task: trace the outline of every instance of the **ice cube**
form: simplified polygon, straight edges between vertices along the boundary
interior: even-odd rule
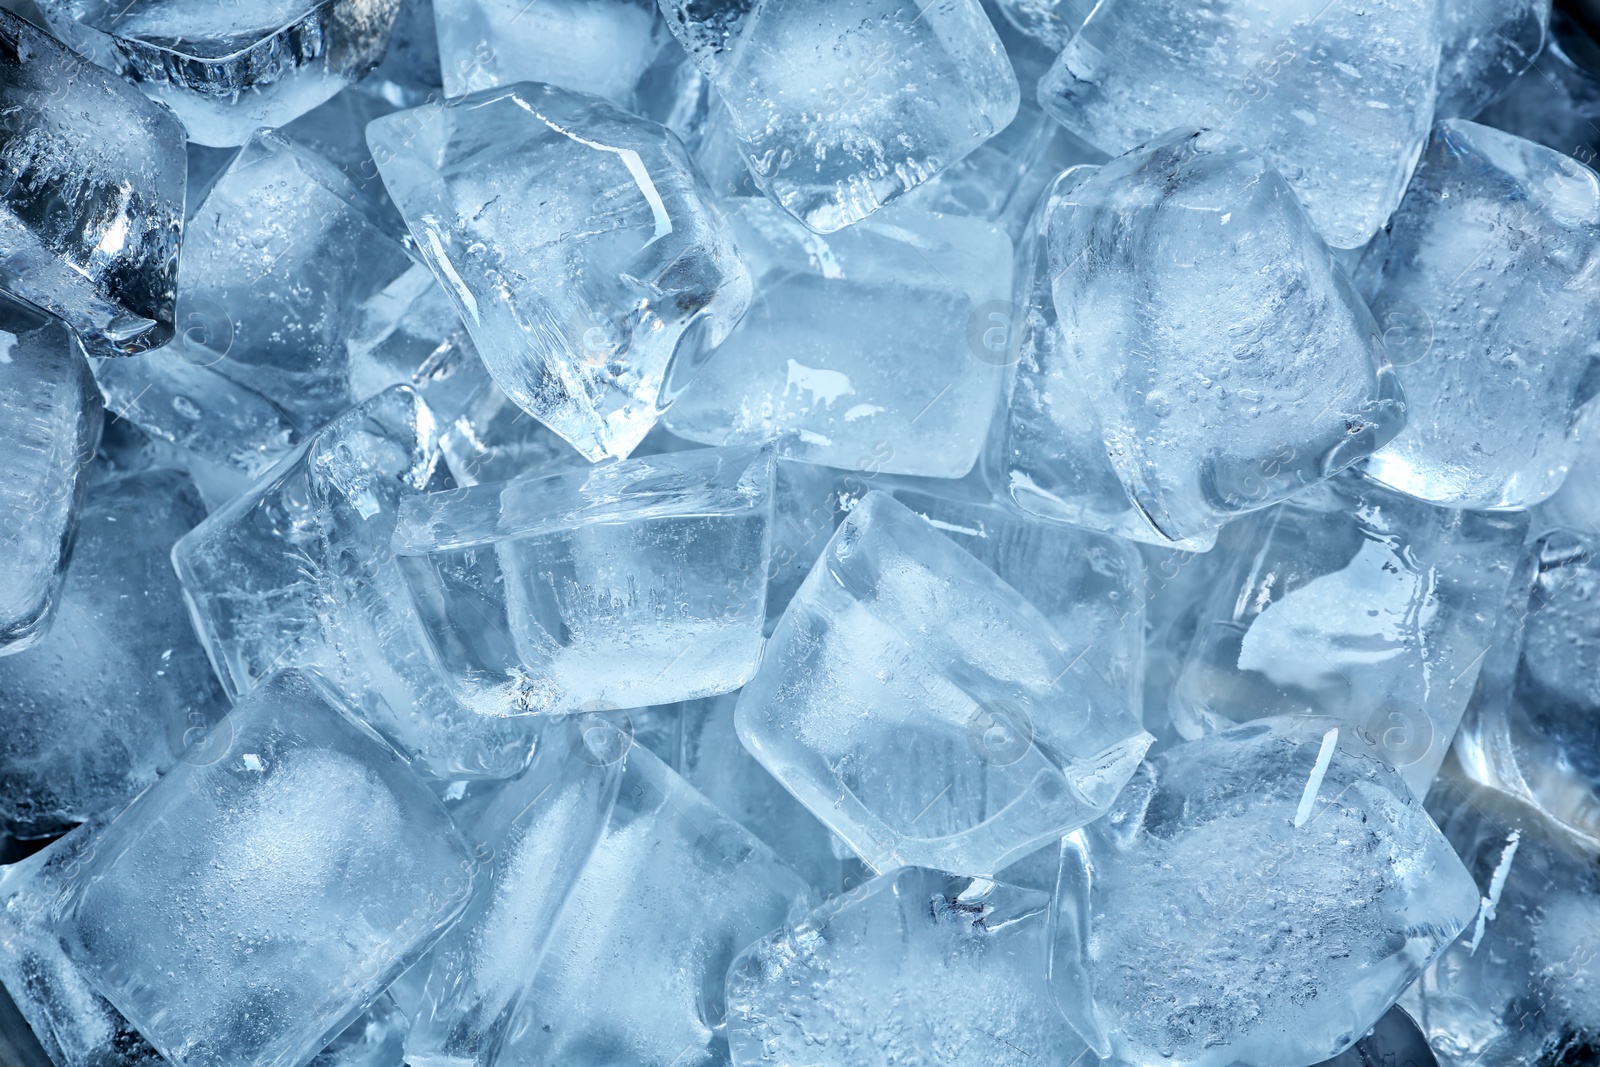
[[[1495,625],[1522,553],[1527,517],[1436,508],[1348,474],[1252,519],[1245,540],[1231,549],[1231,566],[1218,580],[1172,703],[1177,726],[1187,737],[1278,713],[1320,714],[1344,720],[1352,729],[1349,740],[1397,768],[1418,797],[1424,795],[1446,755],[1491,645]]]
[[[402,0],[382,62],[360,83],[362,88],[382,97],[396,107],[414,107],[429,100],[438,101],[444,95],[441,62],[432,0]]]
[[[774,933],[746,950],[731,966],[728,977],[729,1043],[736,1067],[804,1064],[827,1067],[937,1063],[981,1063],[1004,1067],[1074,1062],[1087,1051],[1050,1001],[1045,980],[1049,894],[998,882],[956,877],[925,869],[905,868],[880,876],[848,894],[830,899],[799,923]]]
[[[1261,154],[1294,190],[1318,232],[1335,248],[1356,248],[1366,243],[1397,206],[1432,122],[1441,33],[1435,0],[1383,0],[1358,6],[1317,0],[1224,0],[1199,7],[1185,0],[1122,0],[1098,5],[1040,84],[1040,101],[1070,130],[1112,155],[1128,151],[1178,127],[1213,129]]]
[[[1581,162],[1593,166],[1600,148],[1600,76],[1594,74],[1591,37],[1564,11],[1558,7],[1550,15],[1548,42],[1537,58],[1537,69],[1531,68],[1513,82],[1506,96],[1477,115],[1477,121],[1572,155]]]
[[[995,412],[1003,368],[971,339],[991,327],[984,315],[1008,307],[1012,246],[1003,232],[982,221],[900,210],[825,238],[809,232],[764,200],[743,200],[729,219],[758,285],[758,294],[744,320],[718,349],[667,416],[667,426],[677,435],[708,444],[750,444],[776,438],[781,455],[841,468],[952,478],[966,474],[975,462]]]
[[[642,707],[728,692],[738,688],[752,675],[760,654],[772,503],[773,456],[770,449],[693,450],[419,496],[404,502],[393,543],[429,633],[463,700],[492,714],[537,715]]]
[[[191,140],[216,147],[242,144],[259,127],[278,127],[317,106],[362,77],[382,59],[402,0],[67,0],[37,0],[47,27],[79,52],[141,87],[150,98],[168,105],[183,123]]]
[[[1351,743],[1349,726],[1329,718],[1281,715],[1171,748],[1142,766],[1105,818],[1068,838],[1062,853],[1051,980],[1057,1002],[1096,1054],[1136,1062],[1204,1067],[1309,1065],[1335,1055],[1361,1036],[1473,918],[1479,898],[1471,877],[1396,772]]]
[[[1551,13],[1550,0],[1513,0],[1485,8],[1470,0],[1442,0],[1440,7],[1442,48],[1435,119],[1456,118],[1471,119],[1509,92],[1518,78],[1531,67],[1544,45]]]
[[[530,756],[536,730],[493,709],[483,715],[455,700],[399,564],[388,547],[401,501],[408,494],[450,484],[439,476],[437,428],[431,412],[408,387],[397,386],[339,416],[243,494],[204,521],[174,547],[173,558],[200,637],[229,695],[237,700],[276,666],[317,666],[344,690],[347,698],[386,737],[441,778],[504,778],[520,772]]]
[[[335,188],[342,198],[362,208],[390,236],[409,247],[412,241],[409,231],[386,191],[366,140],[366,127],[375,119],[394,112],[403,106],[381,94],[380,89],[369,80],[344,90],[329,100],[276,131],[290,141],[310,149],[337,169],[341,180]],[[413,11],[419,5],[408,3],[402,8],[403,13]],[[339,211],[330,201],[329,208]]]
[[[1375,322],[1316,234],[1290,188],[1259,156],[1216,133],[1176,131],[1096,169],[1075,167],[1057,183],[1038,217],[1053,297],[1054,328],[1035,323],[1035,340],[1025,343],[1011,402],[1004,461],[1011,498],[1029,512],[1146,541],[1204,548],[1212,532],[1237,514],[1268,506],[1365,457],[1392,437],[1403,422],[1403,404]]]
[[[959,160],[1011,122],[1020,101],[1017,81],[1000,41],[977,0],[853,0],[824,6],[799,0],[766,0],[710,7],[685,0],[659,0],[669,26],[722,97],[747,164],[757,183],[781,206],[818,233],[831,233],[857,222]]]
[[[0,443],[7,455],[0,478],[0,609],[0,656],[16,653],[39,641],[49,627],[57,602],[102,421],[101,400],[80,347],[69,331],[47,316],[0,295]]]
[[[1005,18],[1018,30],[1057,53],[1064,49],[1075,33],[1081,28],[1094,6],[1093,0],[997,0],[997,6]]]
[[[529,987],[516,1033],[501,1062],[529,1067],[565,1067],[600,1060],[639,1067],[711,1067],[728,1062],[724,1023],[724,981],[730,962],[743,949],[808,905],[805,884],[765,846],[719,811],[647,750],[634,746],[624,751],[625,766],[608,824],[548,935],[548,947]]]
[[[59,832],[97,812],[117,807],[148,786],[227,712],[227,702],[196,639],[170,561],[171,545],[206,515],[192,483],[177,471],[151,471],[94,487],[83,511],[75,553],[54,625],[38,644],[19,655],[0,659],[0,711],[9,726],[0,742],[0,817],[11,834],[32,837]]]
[[[1548,497],[1558,488],[1574,455],[1573,417],[1589,393],[1584,374],[1600,350],[1600,181],[1591,170],[1560,153],[1476,123],[1452,119],[1438,124],[1404,201],[1389,228],[1374,313],[1390,328],[1419,333],[1430,342],[1411,351],[1412,363],[1397,370],[1406,391],[1409,418],[1403,431],[1367,463],[1367,473],[1405,493],[1448,506],[1480,508],[1525,507]]]
[[[436,798],[399,755],[351,717],[331,689],[312,675],[281,671],[267,680],[225,720],[228,747],[179,764],[97,836],[77,894],[59,926],[68,955],[128,1020],[174,1064],[297,1063],[310,1059],[455,921],[470,895],[476,862]]]
[[[1037,610],[974,558],[891,497],[875,490],[852,510],[795,596],[770,641],[760,670],[742,692],[735,717],[741,740],[775,777],[875,869],[917,864],[962,873],[990,874],[1105,811],[1151,741],[1139,728],[1130,693],[1077,668],[1066,641]]]
[[[0,242],[0,288],[63,319],[76,331],[91,355],[124,355],[163,345],[174,333],[174,297],[187,174],[183,129],[174,118],[121,79],[95,67],[10,12],[0,11]]]
[[[592,97],[537,83],[522,83],[374,120],[367,134],[386,186],[413,231],[422,255],[456,303],[492,375],[512,399],[592,460],[629,454],[691,377],[709,349],[724,339],[749,305],[752,285],[726,227],[708,205],[681,143],[666,129]]]
[[[603,98],[638,113],[635,96],[640,81],[665,46],[682,58],[652,0],[542,0],[531,4],[524,0],[436,0],[434,6],[446,95],[452,97],[524,81],[536,81]]]
[[[629,737],[595,716],[572,716],[555,720],[543,733],[530,769],[499,791],[481,814],[464,826],[486,869],[460,922],[419,966],[426,975],[422,1005],[405,1048],[411,1067],[457,1067],[494,1064],[529,981],[533,980],[555,920],[606,826],[616,799]]]

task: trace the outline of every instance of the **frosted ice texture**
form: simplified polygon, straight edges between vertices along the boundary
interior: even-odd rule
[[[1399,203],[1433,117],[1441,34],[1435,0],[1382,0],[1356,5],[1315,0],[1121,0],[1099,4],[1039,85],[1040,102],[1070,130],[1112,155],[1125,152],[1176,128],[1212,128],[1261,154],[1295,192],[1320,235],[1336,248],[1359,248],[1380,228]]]
[[[39,9],[53,33],[106,69],[119,73],[174,112],[187,129],[189,139],[207,146],[241,145],[257,127],[278,127],[319,105],[370,71],[382,59],[402,0],[39,0]]]
[[[770,449],[739,448],[723,450],[700,449],[524,478],[415,497],[403,503],[393,544],[428,631],[463,701],[491,715],[540,715],[650,706],[737,690],[753,673],[760,654],[772,504],[773,455]]]
[[[1127,691],[1075,667],[1065,641],[1035,607],[931,525],[884,493],[872,492],[855,508],[836,532],[776,627],[758,674],[742,691],[735,718],[742,742],[803,803],[876,869],[912,864],[980,874],[993,872],[1105,811],[1151,741],[1139,728]]]
[[[898,210],[825,237],[810,232],[765,200],[746,199],[729,213],[733,229],[759,292],[746,315],[669,412],[665,421],[674,434],[708,444],[752,444],[775,438],[781,455],[840,468],[947,478],[961,477],[973,467],[993,417],[1002,378],[1001,365],[970,340],[984,311],[1003,307],[1010,290],[1012,248],[1004,233],[981,221]]]
[[[1018,108],[1019,88],[1005,51],[977,0],[851,0],[823,5],[805,0],[659,0],[669,26],[721,97],[743,156],[757,184],[782,207],[818,233],[831,233],[857,222],[959,160],[1010,123]]]
[[[183,226],[186,177],[183,129],[173,117],[114,74],[102,71],[8,11],[0,11],[0,264],[0,288],[57,316],[74,328],[91,355],[127,355],[161,346],[173,336],[175,283]]]
[[[1216,583],[1172,704],[1178,729],[1188,736],[1279,713],[1320,714],[1342,719],[1353,729],[1347,737],[1398,769],[1417,795],[1423,796],[1442,763],[1477,681],[1529,529],[1526,516],[1476,513],[1433,507],[1348,474],[1253,519],[1243,541],[1231,549],[1231,564]]]
[[[1348,743],[1349,727],[1327,718],[1282,715],[1169,749],[1142,766],[1104,818],[1068,838],[1063,849],[1051,980],[1057,1003],[1097,1055],[1138,1063],[1226,1067],[1304,1067],[1335,1055],[1359,1038],[1472,919],[1478,908],[1478,888],[1397,772]]]
[[[198,494],[187,478],[176,471],[150,471],[93,487],[83,511],[73,561],[63,589],[60,610],[48,634],[28,651],[0,660],[0,712],[8,725],[0,741],[0,819],[13,835],[42,836],[59,832],[96,813],[119,806],[150,784],[227,712],[227,702],[192,628],[170,560],[172,544],[206,516]]]
[[[709,350],[724,339],[751,302],[751,282],[726,227],[710,207],[679,139],[666,129],[596,98],[537,83],[521,83],[374,120],[367,134],[386,186],[414,234],[422,256],[450,294],[492,374],[508,396],[592,460],[628,454],[691,378]]]
[[[225,720],[231,743],[210,762],[182,762],[96,836],[77,894],[59,927],[68,955],[127,1019],[173,1063],[183,1065],[252,1063],[288,1067],[306,1061],[342,1029],[449,926],[469,898],[474,870],[471,854],[438,801],[399,755],[353,718],[315,677],[287,671],[270,677]]]
[[[735,1066],[808,1064],[812,1067],[965,1063],[1013,1067],[1042,1063],[1068,1064],[1085,1053],[1083,1045],[1050,1001],[1045,980],[1049,894],[993,881],[956,877],[923,869],[905,868],[887,873],[842,896],[832,898],[800,922],[763,939],[735,959],[728,976],[729,1042]]]
[[[1074,168],[1059,180],[1036,222],[1044,245],[1033,257],[1036,271],[1048,271],[1051,292],[1018,301],[1041,318],[1030,320],[1013,391],[1004,454],[1007,489],[1015,502],[1032,513],[1154,543],[1204,547],[1212,531],[1242,512],[1263,508],[1364,458],[1392,437],[1404,421],[1404,406],[1376,324],[1306,217],[1289,186],[1258,156],[1216,133],[1176,131],[1098,168]]]
[[[1600,352],[1600,181],[1591,170],[1560,153],[1478,124],[1451,119],[1437,125],[1406,197],[1391,224],[1373,311],[1381,318],[1413,319],[1431,340],[1397,371],[1407,393],[1407,428],[1367,463],[1369,474],[1406,493],[1452,507],[1527,507],[1557,490],[1573,457],[1575,412],[1589,394],[1583,375]]]
[[[536,730],[504,716],[504,710],[468,708],[455,699],[398,561],[388,547],[403,497],[449,484],[440,471],[437,426],[432,413],[409,388],[399,385],[358,406],[327,425],[247,491],[216,512],[175,546],[173,556],[198,633],[229,695],[237,700],[276,666],[318,666],[385,737],[443,778],[504,778],[521,771],[530,756]]]
[[[39,641],[51,623],[74,536],[88,473],[101,430],[103,406],[83,354],[70,332],[54,320],[5,297],[0,297],[0,444],[7,458],[0,470],[0,656],[16,653]]]
[[[728,1062],[723,985],[730,962],[743,949],[808,905],[804,883],[764,845],[715,808],[647,750],[629,748],[615,803],[604,831],[549,935],[548,947],[529,988],[518,1032],[501,1057],[511,1067],[563,1067],[593,1059],[646,1067],[710,1067]]]

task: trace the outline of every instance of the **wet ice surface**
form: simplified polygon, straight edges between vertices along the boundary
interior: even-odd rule
[[[0,1060],[8,1067],[933,1067],[950,1064],[1184,1067],[1583,1067],[1600,1047],[1594,864],[1600,860],[1600,410],[1595,407],[1600,43],[1579,4],[1450,0],[537,0],[0,0],[0,57]]]

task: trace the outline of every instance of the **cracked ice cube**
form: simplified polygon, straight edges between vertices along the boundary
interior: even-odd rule
[[[1142,766],[1104,818],[1067,838],[1062,852],[1051,979],[1057,1003],[1097,1056],[1174,1067],[1304,1067],[1334,1056],[1363,1035],[1474,917],[1479,895],[1471,877],[1397,772],[1349,742],[1349,726],[1321,717],[1280,715],[1169,749]]]
[[[851,0],[823,5],[806,0],[757,0],[741,3],[696,4],[690,0],[659,0],[668,25],[721,96],[746,163],[758,184],[781,206],[816,232],[830,233],[857,222],[959,160],[1011,123],[1019,105],[1019,86],[1005,50],[977,0]]]
[[[440,803],[400,755],[357,722],[317,677],[285,671],[269,678],[217,728],[226,735],[179,764],[96,836],[76,894],[58,927],[69,958],[162,1055],[184,1067],[250,1062],[288,1065],[305,1062],[343,1028],[455,920],[469,897],[477,864]]]
[[[362,77],[382,59],[402,0],[38,0],[38,7],[49,28],[80,53],[141,87],[151,98],[169,106],[187,128],[189,139],[208,146],[240,145],[259,127],[279,127],[317,106]]]
[[[1576,451],[1575,417],[1591,388],[1584,375],[1600,353],[1600,181],[1590,169],[1558,152],[1494,129],[1461,120],[1439,122],[1380,254],[1381,287],[1372,305],[1381,321],[1420,334],[1415,361],[1396,372],[1406,390],[1408,417],[1405,429],[1367,462],[1367,473],[1402,492],[1446,506],[1476,508],[1527,507],[1558,490]]]
[[[992,873],[1105,811],[1152,740],[1138,726],[1128,689],[1078,669],[1065,640],[1034,606],[925,520],[883,492],[872,492],[852,510],[826,547],[774,631],[758,674],[742,691],[735,718],[743,744],[806,806],[876,869],[911,864],[978,874]]]
[[[1099,4],[1039,85],[1040,102],[1073,132],[1113,155],[1128,151],[1175,128],[1212,128],[1261,154],[1288,181],[1322,236],[1337,249],[1364,245],[1397,207],[1432,120],[1441,41],[1435,0],[1377,0],[1359,5],[1326,0],[1223,0],[1198,6],[1189,0],[1120,0]]]
[[[1040,209],[1034,240],[1043,242],[1033,286],[1049,281],[1052,294],[1038,297],[1055,327],[1038,326],[1024,345],[1011,402],[1004,461],[1009,493],[1025,511],[1150,542],[1196,545],[1237,514],[1265,507],[1366,457],[1395,434],[1403,421],[1403,402],[1375,321],[1316,233],[1288,185],[1260,157],[1215,132],[1175,132],[1098,168],[1077,167],[1063,175]]]
[[[714,212],[678,138],[664,128],[596,98],[537,83],[523,83],[376,119],[369,128],[369,141],[386,185],[418,242],[420,253],[453,298],[494,379],[514,401],[594,461],[628,455],[743,314],[751,299],[751,283],[727,227]]]
[[[0,10],[0,267],[0,288],[61,318],[77,332],[90,355],[127,355],[163,345],[174,333],[175,275],[183,228],[187,173],[183,129],[171,115],[119,78],[95,67],[8,11]]]

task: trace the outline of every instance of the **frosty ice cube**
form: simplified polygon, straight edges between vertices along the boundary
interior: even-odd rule
[[[1204,1067],[1310,1065],[1337,1054],[1362,1035],[1471,920],[1479,902],[1473,879],[1395,771],[1349,742],[1350,727],[1328,717],[1284,716],[1262,720],[1167,750],[1141,767],[1104,818],[1068,838],[1062,852],[1051,979],[1057,1003],[1097,1055],[1135,1062]]]
[[[8,11],[0,9],[0,227],[4,249],[0,256],[0,288],[61,318],[76,331],[91,355],[127,355],[163,345],[174,333],[174,289],[184,216],[186,169],[183,128],[172,116],[115,75],[102,71]]]
[[[227,146],[242,144],[257,127],[278,127],[317,106],[370,71],[383,56],[402,0],[43,0],[38,0],[38,9],[53,33],[106,69],[116,71],[172,110],[187,128],[189,139],[206,145]]]
[[[1309,492],[1254,518],[1245,539],[1231,548],[1232,566],[1218,581],[1172,703],[1178,729],[1189,737],[1269,715],[1299,713],[1338,717],[1354,728],[1348,738],[1397,768],[1418,797],[1424,795],[1445,757],[1478,678],[1529,527],[1525,515],[1497,515],[1436,508],[1350,475],[1331,481],[1325,493]]]
[[[97,812],[121,805],[152,782],[226,713],[227,703],[194,633],[169,559],[172,544],[206,516],[198,494],[187,478],[175,471],[153,471],[95,486],[83,511],[73,563],[65,581],[60,612],[46,637],[24,653],[0,660],[0,710],[9,725],[0,741],[0,820],[13,835],[41,836],[62,831]]]
[[[1104,812],[1139,761],[1151,739],[1139,729],[1128,691],[1078,669],[1065,640],[1034,606],[931,525],[883,492],[872,492],[851,511],[795,596],[770,640],[761,669],[741,694],[735,717],[741,740],[784,786],[876,869],[912,864],[987,875]]]
[[[96,836],[79,892],[59,927],[68,955],[138,1031],[176,1065],[305,1062],[341,1030],[453,922],[469,898],[476,862],[437,799],[397,753],[355,720],[316,677],[285,671],[266,680],[226,721],[231,744],[209,762],[183,761]]]
[[[982,1063],[1002,1067],[1075,1062],[1086,1050],[1049,999],[1045,980],[1049,894],[998,882],[961,878],[923,869],[905,868],[880,876],[848,894],[832,898],[800,922],[766,937],[736,958],[728,974],[729,1046],[736,1066],[809,1064],[818,1067],[862,1067],[908,1063]]]
[[[1011,243],[1001,231],[981,221],[900,210],[825,238],[809,232],[764,200],[744,200],[729,217],[759,292],[744,319],[707,363],[667,416],[667,425],[677,435],[708,444],[752,444],[776,438],[781,455],[840,468],[953,478],[966,474],[976,460],[993,416],[1002,377],[1000,361],[980,357],[970,340],[986,310],[1003,307],[1011,285]]]
[[[492,714],[536,715],[650,706],[733,691],[750,677],[760,656],[774,463],[770,448],[687,451],[419,496],[403,502],[393,544],[428,631],[463,700]]]
[[[1185,0],[1122,0],[1098,5],[1040,84],[1040,102],[1072,131],[1108,153],[1123,153],[1177,127],[1217,130],[1262,155],[1293,189],[1319,233],[1335,248],[1356,248],[1366,243],[1398,205],[1431,123],[1441,43],[1435,0],[1388,0],[1360,7],[1320,0],[1228,0],[1198,8]]]
[[[199,635],[229,695],[237,700],[277,666],[317,666],[385,737],[442,778],[497,778],[513,776],[527,764],[536,731],[489,708],[487,716],[461,704],[453,695],[400,567],[388,546],[403,497],[450,484],[440,473],[437,428],[432,413],[410,388],[394,387],[336,418],[248,490],[209,517],[174,547],[173,557]]]
[[[977,0],[943,0],[920,4],[905,0],[852,0],[823,6],[801,0],[755,0],[750,4],[707,6],[684,0],[659,0],[669,26],[720,95],[754,180],[780,205],[816,232],[829,233],[853,224],[960,159],[1011,122],[1018,108],[1020,88],[1000,41]]]
[[[387,187],[420,245],[420,253],[453,298],[487,365],[507,395],[592,460],[628,454],[693,375],[708,351],[725,338],[750,303],[751,284],[726,227],[708,205],[681,144],[671,132],[596,98],[537,83],[524,83],[374,120],[368,138]]]
[[[1372,308],[1381,320],[1415,321],[1431,342],[1397,372],[1407,392],[1407,428],[1368,461],[1370,475],[1408,494],[1452,507],[1523,507],[1542,501],[1558,488],[1573,458],[1575,410],[1589,397],[1584,374],[1600,350],[1600,181],[1591,170],[1560,153],[1476,123],[1452,120],[1438,123],[1409,191],[1391,225],[1381,264],[1382,284]]]
[[[1042,215],[1055,328],[1024,348],[1011,401],[1004,457],[1008,492],[1028,512],[1151,542],[1203,547],[1211,532],[1240,513],[1259,509],[1364,458],[1394,435],[1404,419],[1400,393],[1375,322],[1314,231],[1289,186],[1258,156],[1216,133],[1177,131],[1098,168],[1074,168],[1054,188]]]
[[[0,476],[0,657],[23,650],[43,637],[54,613],[102,420],[101,400],[81,349],[68,330],[48,317],[0,295],[0,441],[7,458]]]

